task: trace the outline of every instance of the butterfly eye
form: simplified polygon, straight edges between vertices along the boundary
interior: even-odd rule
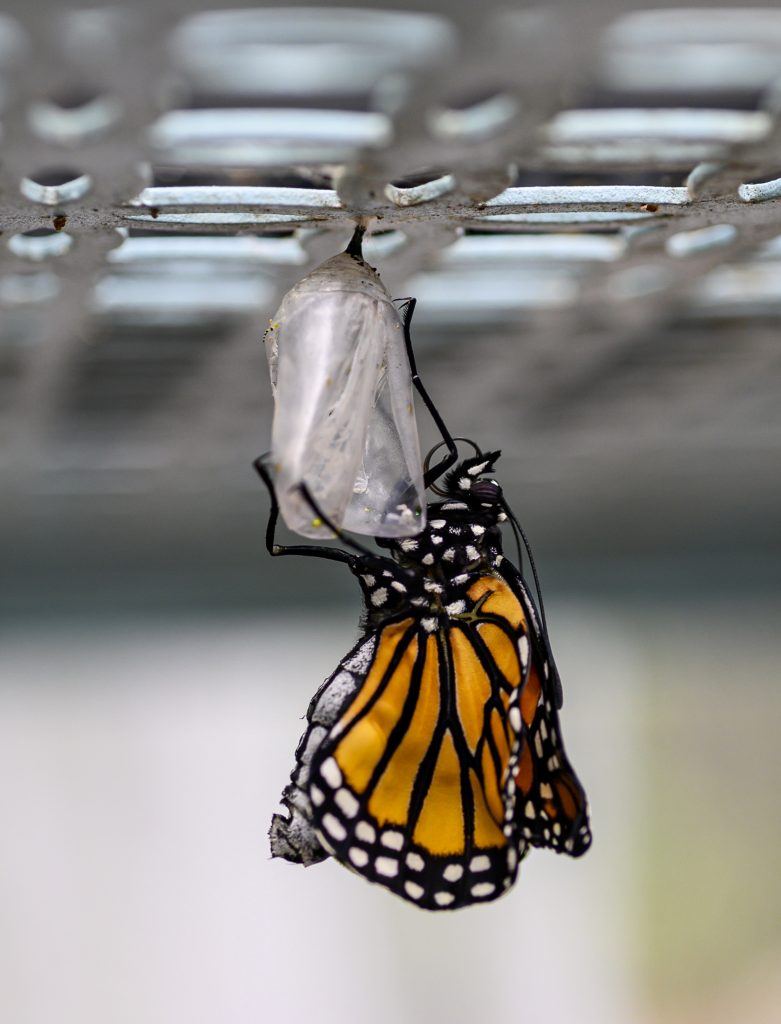
[[[474,498],[481,502],[499,502],[502,498],[502,489],[496,481],[486,480],[482,480],[474,482],[470,489],[470,495]]]

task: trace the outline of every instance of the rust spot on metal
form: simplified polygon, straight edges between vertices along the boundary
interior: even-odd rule
[[[66,227],[68,217],[64,214],[57,214],[52,218],[52,222],[54,229],[58,232],[62,231]]]

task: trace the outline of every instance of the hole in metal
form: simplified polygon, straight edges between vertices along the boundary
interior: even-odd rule
[[[89,94],[85,91],[56,99],[37,101],[29,105],[27,117],[30,128],[39,138],[65,145],[72,145],[105,133],[118,122],[122,114],[122,104],[114,96]]]
[[[75,201],[84,197],[89,191],[92,185],[92,177],[70,168],[48,168],[37,171],[32,175],[21,178],[20,191],[30,201],[52,206]]]
[[[8,241],[8,247],[11,252],[20,257],[35,262],[39,262],[64,255],[70,250],[73,244],[73,239],[67,232],[41,228],[14,235]]]
[[[669,237],[665,243],[665,247],[668,254],[676,258],[688,257],[728,245],[737,237],[737,228],[731,224],[719,224],[690,231],[677,233]]]
[[[512,123],[519,113],[520,107],[518,100],[507,92],[497,92],[468,106],[452,105],[440,108],[429,115],[430,130],[435,137],[445,141],[481,139],[498,133]]]

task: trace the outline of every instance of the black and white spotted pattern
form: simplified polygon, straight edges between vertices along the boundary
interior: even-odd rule
[[[437,856],[409,841],[400,827],[391,825],[382,827],[361,817],[361,802],[348,786],[335,759],[329,756],[318,767],[318,779],[312,783],[312,797],[318,808],[318,837],[323,847],[343,863],[356,870],[368,880],[381,885],[428,910],[450,910],[474,903],[491,901],[506,892],[515,881],[519,865],[527,847],[523,838],[504,847],[475,850],[466,860],[453,856]],[[507,816],[508,823],[513,818],[511,809]]]
[[[340,663],[336,670],[321,686],[311,701],[306,715],[307,727],[300,740],[295,754],[296,764],[281,799],[283,812],[273,815],[269,836],[272,855],[307,866],[321,861],[329,856],[329,851],[323,847],[312,824],[312,807],[309,775],[312,758],[338,718],[340,711],[352,697],[365,676],[373,657],[376,640],[373,635],[362,639]]]

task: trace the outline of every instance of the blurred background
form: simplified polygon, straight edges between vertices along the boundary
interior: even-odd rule
[[[3,539],[0,596],[0,1017],[11,1024],[173,1021],[467,1022],[508,1018],[550,1024],[772,1024],[781,1008],[781,697],[778,692],[781,518],[781,14],[774,4],[719,8],[601,0],[586,5],[453,3],[270,8],[176,2],[83,8],[8,0],[0,16],[0,521]],[[357,637],[358,591],[340,566],[267,558],[262,541],[268,504],[250,463],[268,444],[272,406],[261,336],[284,291],[347,242],[357,217],[371,218],[365,253],[395,295],[417,295],[415,336],[420,372],[453,431],[503,449],[500,478],[535,547],[566,696],[563,721],[569,752],[591,796],[595,844],[582,862],[532,852],[512,893],[497,903],[449,915],[424,915],[330,863],[307,870],[268,860],[266,829],[288,775],[308,699]],[[424,449],[437,434],[419,413]]]

